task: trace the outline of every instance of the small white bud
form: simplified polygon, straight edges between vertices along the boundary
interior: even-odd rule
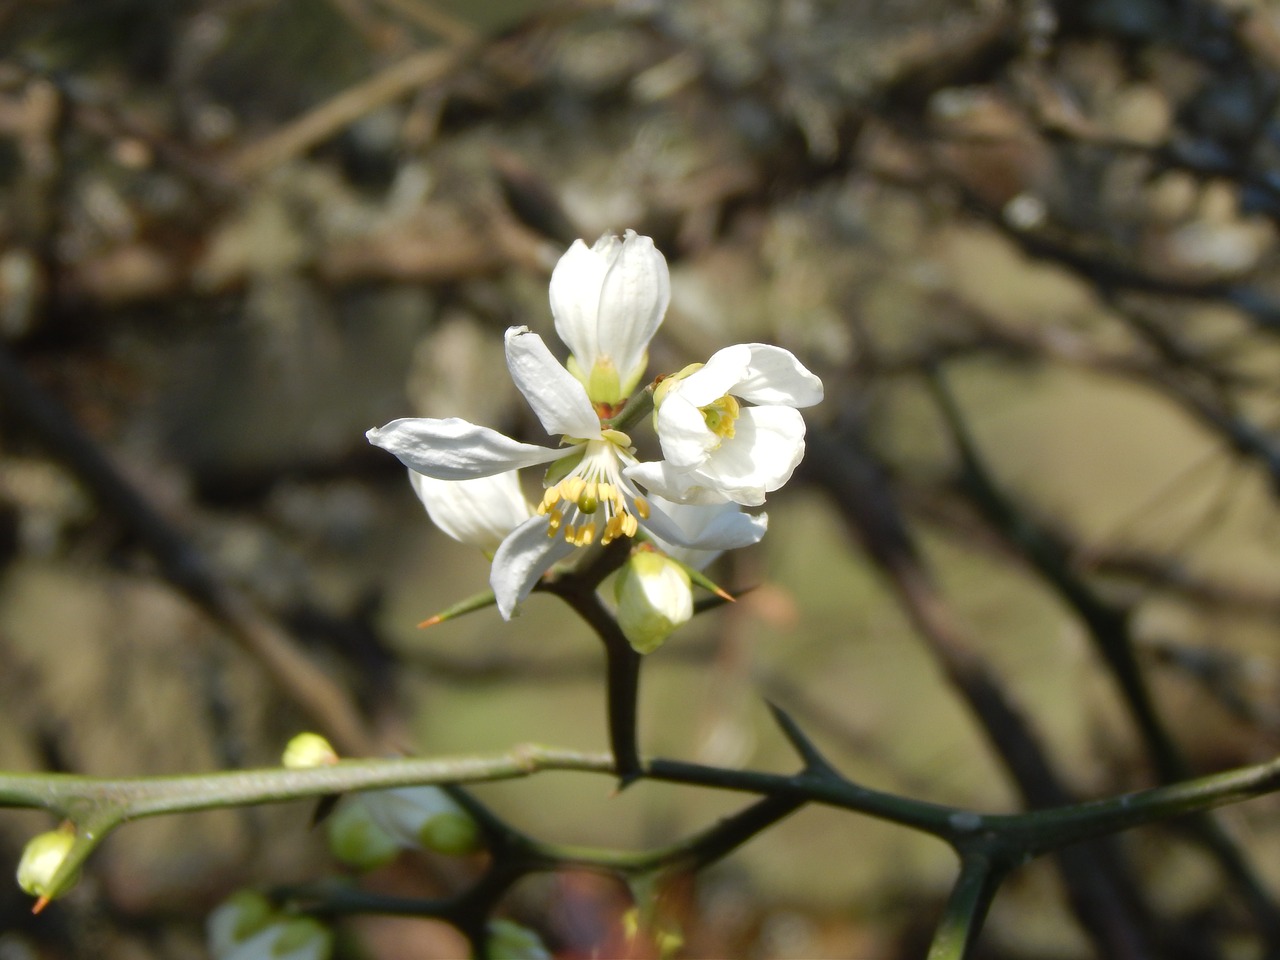
[[[674,630],[692,617],[693,605],[690,577],[680,564],[663,554],[652,550],[642,550],[635,553],[619,573],[615,588],[618,605],[618,622],[629,643],[638,653],[647,654],[661,646]]]

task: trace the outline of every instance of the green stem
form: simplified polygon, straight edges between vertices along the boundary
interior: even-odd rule
[[[653,410],[653,402],[654,384],[651,383],[628,400],[621,411],[615,416],[604,423],[604,427],[624,432],[627,431]]]
[[[978,937],[991,903],[1006,872],[1005,868],[983,854],[971,853],[962,856],[961,870],[935,932],[927,960],[965,960]]]
[[[615,761],[621,789],[642,778],[643,772],[639,753],[637,720],[641,655],[632,648],[619,631],[616,636],[604,636],[607,665],[607,709],[610,745]]]

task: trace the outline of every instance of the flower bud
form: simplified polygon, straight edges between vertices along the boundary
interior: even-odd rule
[[[328,960],[332,952],[332,936],[329,930],[313,918],[302,916],[289,916],[279,912],[262,894],[244,890],[236,893],[212,912],[206,922],[207,947],[214,960]]]
[[[53,882],[75,843],[76,837],[74,829],[63,828],[37,835],[27,842],[16,870],[17,883],[24,892],[43,900],[52,899],[66,892],[73,886],[77,878],[74,877],[55,888]]]
[[[664,554],[651,550],[640,550],[633,555],[619,573],[615,586],[619,625],[631,646],[639,653],[646,654],[655,651],[678,626],[692,618],[693,606],[690,576],[679,564]]]
[[[335,750],[325,738],[315,733],[305,732],[297,735],[288,742],[282,756],[283,766],[289,769],[304,769],[331,765],[338,762],[339,758]]]
[[[489,936],[487,953],[491,960],[552,960],[552,955],[535,932],[514,922],[503,919],[494,919],[489,922],[488,927]]]
[[[206,936],[209,952],[219,960],[232,954],[239,946],[267,929],[275,920],[275,909],[265,896],[252,890],[241,890],[236,892],[211,912],[206,920]]]
[[[366,871],[384,866],[396,857],[403,845],[385,832],[372,818],[362,796],[357,795],[343,799],[325,822],[330,851],[342,863],[357,870]]]
[[[316,920],[310,917],[295,917],[279,921],[275,926],[280,930],[272,942],[269,957],[273,960],[328,960],[332,951],[332,933]]]
[[[455,855],[470,853],[480,848],[482,841],[480,830],[470,816],[441,789],[431,786],[420,786],[391,789],[362,794],[360,798],[370,817],[385,833],[403,846],[411,848],[424,847],[440,853]]]

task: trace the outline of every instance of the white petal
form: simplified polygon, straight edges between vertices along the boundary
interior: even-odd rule
[[[649,497],[650,515],[644,526],[658,544],[668,553],[698,569],[710,562],[720,551],[740,548],[757,542],[766,534],[768,523],[767,514],[747,514],[735,503],[712,505],[691,505],[671,502],[659,497]]]
[[[550,435],[594,440],[600,436],[600,421],[582,384],[555,359],[540,336],[529,332],[527,327],[511,327],[506,333],[505,339],[507,363],[514,382]]]
[[[494,555],[490,577],[490,584],[494,592],[499,610],[504,619],[510,619],[517,605],[527,597],[544,573],[556,562],[572,553],[576,548],[566,542],[562,536],[548,537],[549,519],[544,516],[534,516],[516,529],[505,539]]]
[[[522,443],[511,439],[498,432],[458,418],[435,419],[403,418],[365,432],[369,442],[390,452],[412,470],[435,479],[457,481],[489,476],[536,464],[549,462],[565,455],[563,450]]]
[[[672,392],[661,404],[657,417],[657,431],[664,458],[677,467],[691,467],[702,463],[713,449],[724,442],[720,436],[710,430],[701,411],[687,400],[685,394]]]
[[[616,253],[617,238],[606,235],[591,250],[580,240],[575,241],[557,263],[550,280],[550,302],[557,334],[568,347],[585,371],[589,372],[599,354],[597,337],[600,296],[608,267]]]
[[[777,346],[762,344],[748,344],[751,354],[748,376],[732,390],[733,394],[750,402],[763,405],[778,404],[793,407],[807,407],[821,402],[824,392],[821,380],[807,369],[791,352]]]
[[[648,346],[662,321],[670,300],[670,280],[666,260],[650,238],[628,230],[617,257],[608,268],[600,293],[597,327],[597,343],[600,354],[611,358],[623,383],[641,375]]]
[[[711,356],[703,366],[692,374],[672,386],[670,395],[678,394],[697,407],[705,406],[726,395],[739,383],[750,375],[751,349],[748,345],[739,344],[721,349]]]
[[[516,471],[463,481],[445,481],[432,478],[411,470],[409,474],[411,484],[435,525],[453,539],[476,547],[488,553],[494,552],[508,534],[532,515],[532,510],[521,489]]]
[[[648,492],[672,501],[687,504],[723,504],[729,499],[704,485],[706,481],[692,471],[677,469],[664,460],[638,463],[624,470],[624,476],[645,488]]]
[[[735,438],[722,444],[697,471],[706,484],[736,502],[746,505],[757,505],[764,502],[765,493],[778,489],[788,480],[803,456],[805,425],[801,414],[793,408],[781,406],[744,407],[737,421]]]

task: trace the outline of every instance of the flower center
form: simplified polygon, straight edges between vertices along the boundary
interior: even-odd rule
[[[700,409],[707,427],[713,433],[723,439],[733,439],[735,435],[735,425],[740,413],[740,405],[736,398],[730,395],[725,395]]]
[[[622,476],[620,467],[629,437],[615,431],[605,431],[605,439],[588,441],[580,461],[562,480],[547,488],[536,512],[549,518],[548,536],[555,537],[562,529],[565,541],[577,547],[594,543],[599,533],[599,542],[604,546],[621,536],[635,537],[641,519],[648,519],[649,505]]]

